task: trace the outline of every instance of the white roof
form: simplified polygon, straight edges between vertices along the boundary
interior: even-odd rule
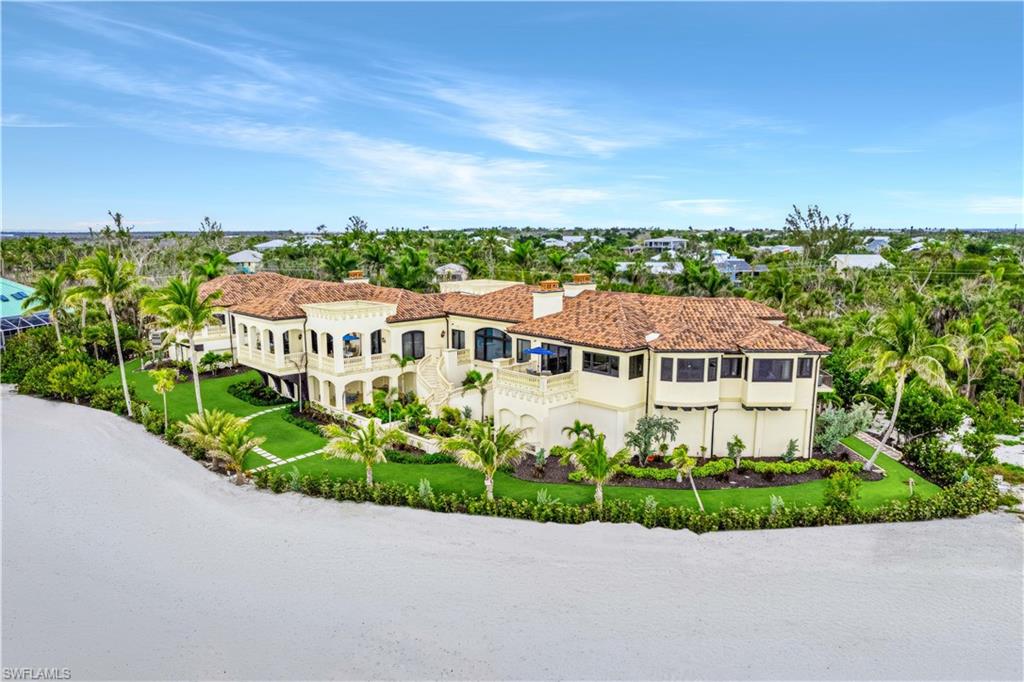
[[[465,273],[468,274],[468,270],[464,265],[453,263],[447,263],[436,268],[434,273],[441,274],[451,272]]]
[[[564,235],[561,239],[565,242],[571,244],[581,243],[585,241],[586,237],[582,236],[568,235]]]
[[[568,242],[558,239],[548,238],[543,241],[544,246],[564,247],[568,245]]]
[[[229,255],[227,258],[232,263],[237,263],[262,262],[262,254],[255,250],[251,249],[247,249]]]
[[[254,249],[261,251],[282,247],[286,246],[287,242],[282,239],[274,239],[255,245]]]
[[[667,236],[663,236],[665,237],[654,238],[646,240],[644,244],[660,243],[658,244],[664,243],[675,244],[684,243],[687,241],[682,238]]]
[[[892,267],[892,264],[880,255],[872,254],[836,254],[832,260],[834,264],[841,264],[845,267],[870,269],[878,267]]]

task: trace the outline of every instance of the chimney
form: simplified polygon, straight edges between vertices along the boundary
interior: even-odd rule
[[[344,279],[344,282],[348,284],[361,283],[367,283],[369,282],[368,278],[364,276],[363,270],[352,270],[348,272],[348,277]]]
[[[563,297],[564,291],[561,289],[557,280],[544,280],[539,283],[540,290],[532,292],[533,304],[533,319],[558,313],[562,311]]]
[[[596,290],[596,285],[592,280],[591,274],[586,273],[578,273],[573,275],[572,282],[565,285],[565,297],[574,297],[585,291],[592,291]]]

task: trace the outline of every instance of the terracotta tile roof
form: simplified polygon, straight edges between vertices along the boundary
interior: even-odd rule
[[[533,301],[532,292],[540,290],[540,287],[520,284],[506,287],[483,295],[475,295],[456,292],[447,294],[444,300],[444,313],[507,322],[524,322],[533,318]]]
[[[362,283],[342,283],[294,278],[274,273],[224,275],[203,284],[201,290],[204,295],[219,288],[223,293],[217,304],[229,308],[235,313],[270,319],[289,319],[306,317],[301,306],[307,304],[359,300],[394,304],[398,307],[396,313],[388,318],[389,322],[409,321],[443,316],[442,299],[436,295],[422,294],[405,290]]]
[[[627,293],[587,291],[573,298],[565,298],[562,312],[515,325],[508,329],[511,333],[548,338],[575,344],[625,351],[646,348],[662,352],[681,351],[784,351],[827,352],[828,348],[806,335],[772,322],[784,318],[783,313],[757,302],[739,298],[711,298],[658,296]],[[657,333],[657,338],[647,341],[646,336]]]

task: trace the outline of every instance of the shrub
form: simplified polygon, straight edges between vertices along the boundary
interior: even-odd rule
[[[96,383],[101,377],[96,377],[87,363],[80,360],[57,363],[49,372],[47,380],[49,395],[53,395],[65,400],[70,399],[77,404],[83,399],[87,399],[93,391]]]
[[[0,365],[0,382],[19,384],[19,392],[43,395],[41,391],[22,390],[20,385],[29,371],[41,364],[46,364],[57,355],[56,335],[52,327],[47,326],[23,331],[4,340],[3,361]]]
[[[228,393],[241,400],[257,406],[275,406],[291,403],[291,399],[281,396],[268,386],[260,378],[253,378],[236,382],[228,387]]]
[[[406,464],[422,464],[426,465],[455,463],[456,459],[452,456],[442,452],[432,453],[414,454],[398,450],[391,450],[386,455],[387,461],[391,463]]]
[[[788,441],[786,450],[782,456],[782,460],[788,463],[793,461],[796,456],[798,448],[798,442],[795,438]]]
[[[904,456],[917,465],[927,478],[943,486],[950,485],[961,480],[967,464],[962,456],[949,450],[937,437],[927,437],[908,443],[904,449]]]
[[[738,468],[740,459],[742,455],[742,451],[746,447],[744,442],[738,435],[734,435],[727,443],[727,452],[729,457],[735,462]]]
[[[971,457],[975,464],[990,464],[995,462],[994,451],[998,443],[997,442],[994,434],[977,430],[965,433],[961,440],[962,445],[964,449]]]
[[[848,471],[840,471],[829,478],[824,492],[823,501],[825,506],[844,513],[848,514],[854,510],[854,503],[859,496],[861,481],[856,475]]]
[[[420,506],[439,513],[460,513],[575,524],[597,521],[620,523],[641,523],[654,527],[691,530],[698,533],[720,530],[747,530],[861,523],[916,521],[957,516],[967,516],[995,509],[999,500],[996,488],[990,481],[975,479],[953,485],[926,499],[911,497],[905,500],[892,500],[872,510],[864,510],[851,505],[838,505],[786,507],[780,502],[771,509],[730,508],[706,513],[686,507],[653,505],[622,500],[608,500],[600,510],[593,504],[578,505],[566,504],[550,497],[544,488],[538,491],[538,501],[498,498],[492,502],[466,493],[433,493],[427,501],[423,498],[418,487],[380,481],[370,488],[362,479],[333,481],[306,476],[300,480],[302,492],[341,501],[366,502],[395,506]],[[275,469],[253,473],[253,480],[257,487],[279,492],[288,488],[288,477]],[[843,482],[848,501],[850,483]]]
[[[46,396],[50,396],[50,386],[49,377],[51,369],[57,364],[56,359],[42,360],[37,359],[37,363],[26,371],[22,376],[17,385],[17,389],[19,393],[33,395]]]
[[[94,391],[90,399],[90,404],[93,408],[103,410],[110,411],[120,415],[126,414],[126,407],[124,399],[123,390],[119,384],[115,386],[103,386]],[[129,385],[129,396],[134,402],[135,396],[135,391],[134,386]]]
[[[870,425],[872,418],[871,407],[866,403],[861,403],[848,410],[839,408],[829,407],[817,418],[815,445],[827,454],[833,454],[842,440],[866,428]]]
[[[284,420],[294,425],[318,435],[321,435],[320,425],[313,421],[301,416],[293,414],[291,410],[285,410],[283,416]]]

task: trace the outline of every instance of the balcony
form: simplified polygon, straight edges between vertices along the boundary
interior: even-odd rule
[[[548,404],[574,402],[577,396],[578,373],[574,371],[555,375],[543,375],[527,372],[527,365],[516,365],[511,367],[498,369],[495,378],[495,384],[498,393],[534,402]]]
[[[833,378],[831,374],[822,370],[818,373],[818,379],[817,388],[818,392],[829,392],[833,391]]]
[[[310,353],[307,360],[309,369],[336,375],[348,375],[371,371],[385,371],[397,368],[397,364],[389,354],[383,353],[366,356],[351,356],[338,359],[334,357]]]
[[[237,361],[241,364],[263,371],[279,375],[295,374],[301,371],[303,359],[303,353],[299,352],[279,355],[269,350],[256,350],[249,347],[242,347],[237,350]]]

